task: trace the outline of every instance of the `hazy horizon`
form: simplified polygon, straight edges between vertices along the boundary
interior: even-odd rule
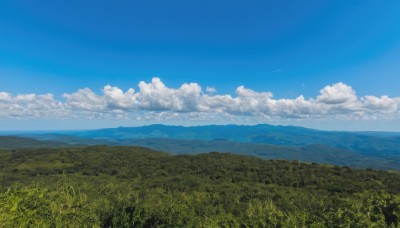
[[[396,133],[400,133],[400,131],[392,130],[394,131],[388,130],[377,130],[359,129],[353,130],[349,129],[321,128],[305,126],[301,125],[285,124],[270,124],[266,123],[246,124],[232,123],[208,124],[188,125],[176,124],[154,123],[138,125],[111,126],[107,127],[81,128],[67,128],[63,129],[59,128],[49,129],[10,129],[12,130],[4,129],[5,130],[0,129],[0,135],[14,134],[25,133],[63,133],[84,131],[99,130],[103,129],[126,128],[144,127],[151,126],[156,126],[158,125],[176,127],[194,127],[217,126],[245,126],[250,127],[260,125],[280,126],[287,127],[296,127],[317,130],[325,131],[350,132],[379,132]]]

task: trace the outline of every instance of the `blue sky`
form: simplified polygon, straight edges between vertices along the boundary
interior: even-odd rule
[[[226,114],[234,117],[232,123],[273,123],[302,125],[325,129],[400,130],[399,112],[400,82],[400,2],[395,0],[382,2],[374,0],[334,1],[313,0],[307,1],[150,1],[65,1],[3,1],[0,10],[0,90],[15,98],[0,109],[0,130],[67,128],[96,128],[123,125],[138,125],[155,122],[181,124],[223,123],[225,118],[212,116]],[[338,115],[333,111],[315,120],[315,114],[310,111],[292,111],[297,114],[271,114],[272,107],[259,107],[251,109],[209,106],[204,109],[161,105],[156,107],[119,106],[122,101],[117,104],[104,101],[105,109],[91,110],[71,105],[64,94],[75,94],[79,89],[88,88],[101,97],[106,85],[120,88],[124,93],[131,87],[137,92],[140,80],[149,83],[157,76],[166,87],[178,89],[184,83],[197,83],[205,94],[206,86],[216,88],[215,94],[237,96],[237,88],[242,85],[256,92],[273,92],[273,99],[295,99],[301,95],[306,99],[317,99],[323,88],[331,85],[334,91],[348,87],[332,86],[341,82],[354,90],[359,99],[368,94],[378,98],[385,95],[396,100],[390,106],[391,115],[372,115],[374,110],[368,110],[369,114],[360,114],[369,104],[347,103],[345,112]],[[25,110],[27,104],[20,104],[17,98],[18,94],[44,94],[51,93],[55,101],[66,104],[73,114],[61,118],[52,112],[51,107],[43,107],[43,112],[35,111],[35,115],[21,115],[9,114],[12,105],[18,105]],[[111,115],[106,117],[100,117],[92,112],[129,113],[124,117]],[[180,118],[167,118],[153,117],[165,111]],[[147,122],[143,122],[140,116],[147,116]],[[209,109],[218,110],[218,113],[210,113]],[[335,124],[337,119],[344,123],[340,125]],[[344,108],[335,105],[336,110]],[[196,118],[189,117],[191,112]]]

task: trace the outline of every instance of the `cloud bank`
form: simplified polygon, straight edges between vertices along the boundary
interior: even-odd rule
[[[0,92],[0,118],[50,118],[57,119],[80,118],[107,118],[149,120],[183,119],[187,121],[200,119],[202,120],[224,118],[238,118],[242,117],[266,120],[307,119],[352,119],[357,120],[380,119],[400,119],[400,97],[376,96],[368,96],[358,97],[352,87],[341,82],[322,88],[317,96],[307,99],[301,95],[294,99],[274,99],[272,92],[257,92],[241,85],[237,88],[234,96],[227,94],[218,94],[214,87],[208,87],[204,90],[196,83],[184,83],[178,88],[169,88],[158,78],[154,78],[148,83],[141,81],[138,85],[138,91],[132,88],[124,92],[121,88],[106,85],[99,95],[88,88],[84,88],[72,93],[65,93],[61,99],[55,99],[52,94],[24,94],[12,95],[6,92]]]

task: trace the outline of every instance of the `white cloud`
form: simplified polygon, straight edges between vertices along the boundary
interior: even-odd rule
[[[105,86],[103,91],[104,95],[104,100],[107,105],[107,108],[111,109],[122,110],[127,110],[132,109],[134,105],[136,100],[135,90],[131,88],[125,93],[120,89],[116,87],[113,87],[109,85],[108,85],[106,86]]]
[[[352,87],[345,84],[341,82],[328,86],[326,86],[326,87],[320,90],[320,94],[317,98],[317,101],[326,104],[337,104],[352,103],[356,101],[357,97],[355,92],[352,88]]]
[[[99,95],[88,88],[81,89],[74,93],[63,95],[64,100],[55,100],[52,94],[37,95],[33,94],[20,94],[14,96],[6,92],[0,92],[0,118],[106,118],[148,120],[167,120],[171,119],[188,121],[193,120],[206,120],[215,121],[230,118],[253,118],[254,120],[317,119],[400,119],[400,97],[393,98],[386,96],[377,97],[372,95],[361,97],[357,97],[355,90],[350,86],[341,82],[324,87],[316,97],[307,99],[301,95],[294,99],[274,99],[272,92],[258,92],[243,86],[237,87],[235,96],[227,94],[216,94],[215,87],[207,87],[205,93],[197,83],[184,83],[178,88],[169,88],[158,78],[153,78],[151,82],[147,83],[143,81],[139,83],[137,92],[132,88],[125,92],[120,88],[107,85],[102,89]]]
[[[106,110],[106,99],[95,94],[92,90],[88,88],[83,88],[85,89],[80,89],[76,92],[71,94],[64,94],[63,96],[66,100],[66,106],[72,109],[84,111],[92,111],[97,112],[95,111],[101,112]]]
[[[196,111],[199,100],[201,96],[201,87],[196,83],[186,83],[182,84],[180,88],[176,89],[169,88],[158,78],[153,78],[151,83],[146,83],[142,81],[138,84],[139,90],[137,94],[137,104],[136,108],[141,110],[162,111],[189,112]]]
[[[374,112],[390,113],[394,113],[399,112],[400,104],[400,98],[390,98],[387,96],[378,97],[372,96],[366,96],[361,98],[361,102],[365,111]]]
[[[206,88],[206,92],[210,94],[216,93],[217,91],[215,87],[211,87],[207,86]]]
[[[64,117],[69,115],[69,111],[65,109],[64,103],[55,100],[52,94],[37,95],[35,94],[21,94],[14,96],[8,93],[4,92],[0,92],[0,118],[48,118],[53,116],[56,117]]]

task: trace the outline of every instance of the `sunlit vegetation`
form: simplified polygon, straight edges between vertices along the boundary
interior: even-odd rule
[[[175,156],[138,147],[116,147],[97,146],[93,147],[73,148],[21,149],[0,151],[0,224],[6,227],[32,226],[43,227],[58,227],[66,225],[80,227],[398,227],[400,220],[400,174],[396,172],[350,169],[352,168],[293,161],[267,160],[239,155],[215,153],[196,155],[181,155]]]

